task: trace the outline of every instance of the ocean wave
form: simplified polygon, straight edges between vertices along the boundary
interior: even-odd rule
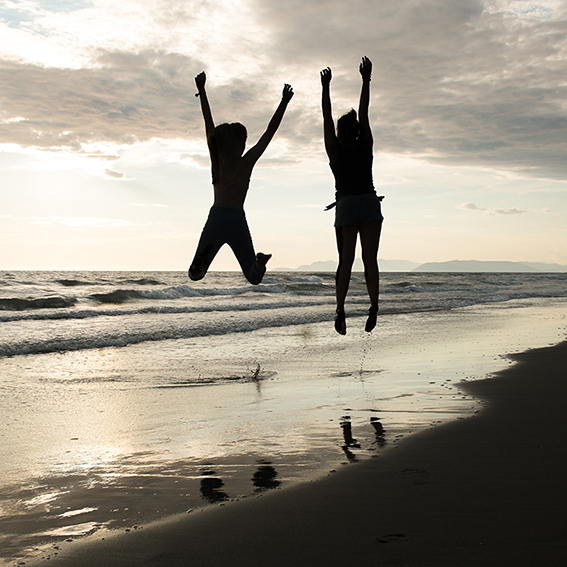
[[[5,356],[124,346],[141,342],[242,332],[257,329],[331,320],[335,307],[333,274],[271,274],[258,286],[250,286],[239,273],[211,273],[206,281],[195,283],[187,281],[183,274],[155,272],[73,272],[18,273],[16,285],[0,288],[0,322],[4,331],[0,340],[0,356]],[[381,279],[381,314],[389,314],[446,310],[477,304],[503,302],[508,300],[567,296],[567,274],[511,276],[506,274],[466,274],[402,275],[384,273]],[[365,316],[368,308],[368,297],[363,277],[353,277],[347,299],[347,316]],[[4,281],[11,282],[10,274],[3,274]]]
[[[288,291],[300,296],[335,296],[335,286],[333,285],[321,283],[320,284],[304,283],[288,284],[287,289]],[[348,291],[350,296],[359,294],[365,292],[360,292],[352,289]]]
[[[149,278],[141,278],[137,279],[128,279],[123,282],[125,283],[137,285],[145,285],[150,286],[159,285],[163,285],[163,282],[161,282],[155,279]]]
[[[422,291],[424,287],[418,286],[413,282],[407,281],[400,281],[402,282],[388,283],[382,285],[382,289],[387,289],[393,292],[401,292],[405,291],[410,290],[410,291],[417,287]]]
[[[185,298],[214,295],[235,295],[243,290],[213,289],[203,289],[199,290],[186,286],[177,286],[163,289],[152,290],[120,289],[105,293],[98,293],[90,295],[87,297],[99,303],[120,304],[138,300],[171,300]]]
[[[260,284],[251,288],[247,288],[242,291],[249,291],[255,293],[276,293],[274,294],[282,293],[286,293],[287,289],[286,285],[277,284],[273,285],[264,285]]]
[[[289,276],[289,281],[294,282],[300,282],[319,283],[323,283],[323,279],[317,276],[311,276],[299,277]]]
[[[133,306],[129,308],[113,308],[107,307],[100,309],[93,309],[85,308],[63,311],[37,312],[20,312],[0,315],[0,322],[66,320],[77,320],[101,317],[114,317],[159,314],[192,314],[216,312],[228,312],[257,311],[284,308],[301,308],[327,304],[328,299],[322,296],[319,300],[311,299],[307,301],[291,298],[284,299],[277,302],[269,301],[262,302],[257,300],[246,302],[217,304],[219,303],[211,303],[195,305],[173,305]]]
[[[87,297],[100,303],[119,304],[140,300],[172,300],[184,298],[221,296],[235,296],[247,293],[263,293],[282,294],[286,292],[286,285],[276,284],[274,285],[268,285],[248,286],[224,288],[220,287],[206,288],[198,288],[185,285],[170,287],[162,289],[147,290],[131,289],[120,289],[105,293],[96,293]]]
[[[12,298],[0,298],[0,310],[9,311],[21,311],[43,309],[57,309],[69,307],[75,305],[77,301],[75,297],[66,297],[54,296],[52,297],[48,297],[32,299]]]
[[[116,290],[111,292],[105,293],[98,293],[89,295],[88,297],[100,303],[119,304],[125,303],[132,300],[141,299],[142,297],[138,291],[134,290]]]
[[[411,293],[413,292],[418,293],[422,293],[426,291],[422,286],[407,282],[403,282],[403,283],[391,285],[382,286],[380,292],[381,293]]]
[[[85,286],[96,285],[92,282],[90,282],[73,279],[59,279],[54,281],[65,287],[72,287]]]
[[[225,317],[203,321],[193,326],[187,321],[139,328],[119,326],[107,327],[105,331],[93,327],[91,331],[75,335],[71,337],[66,336],[19,340],[12,340],[4,344],[0,344],[0,357],[8,357],[20,355],[45,354],[55,352],[97,349],[111,347],[123,347],[144,342],[153,342],[254,331],[258,329],[289,326],[333,320],[334,312],[328,305],[323,305],[318,309],[286,309],[277,310],[271,309],[264,313],[260,312],[253,313],[251,317],[241,317],[230,321]]]
[[[495,286],[500,287],[500,286],[505,287],[513,286],[522,285],[522,281],[518,279],[505,280],[499,279],[489,279],[491,280],[486,280],[486,284]]]

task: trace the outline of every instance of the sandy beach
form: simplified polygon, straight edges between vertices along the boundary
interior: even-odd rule
[[[567,342],[512,355],[513,365],[489,378],[467,382],[461,388],[485,402],[483,409],[472,416],[422,431],[384,448],[379,457],[343,467],[323,479],[200,510],[118,533],[102,531],[87,539],[60,544],[25,565],[48,565],[67,566],[217,566],[236,565],[259,566],[319,565],[404,566],[503,566],[563,566],[567,556],[566,510],[567,490],[565,483],[567,428],[564,408],[567,391]]]

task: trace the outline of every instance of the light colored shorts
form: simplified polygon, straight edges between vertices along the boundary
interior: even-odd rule
[[[356,226],[384,219],[381,210],[381,201],[383,198],[373,193],[358,195],[348,195],[340,198],[336,204],[335,220],[334,227],[347,226]]]

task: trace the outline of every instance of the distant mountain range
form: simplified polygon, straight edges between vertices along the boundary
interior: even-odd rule
[[[563,265],[533,262],[486,261],[469,260],[469,261],[454,260],[446,262],[430,262],[422,264],[411,271],[420,272],[512,272],[516,273],[521,272],[567,272],[567,266]]]
[[[393,260],[379,259],[380,271],[401,272],[506,272],[516,273],[520,272],[545,273],[556,273],[567,272],[567,266],[558,264],[535,262],[520,262],[498,261],[456,260],[444,262],[429,262],[421,264],[405,260]],[[326,261],[317,261],[307,265],[302,265],[295,269],[289,268],[277,268],[273,271],[329,272],[334,272],[337,267],[337,262],[332,260]],[[356,259],[352,271],[363,271],[363,266],[360,259]]]

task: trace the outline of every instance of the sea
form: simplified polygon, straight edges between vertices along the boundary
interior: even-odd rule
[[[211,272],[201,282],[190,282],[185,274],[180,272],[39,272],[0,272],[0,357],[19,356],[125,346],[145,342],[161,343],[174,339],[227,335],[255,330],[329,321],[334,318],[334,273],[271,272],[259,286],[250,286],[238,272]],[[386,273],[381,274],[380,313],[393,315],[429,311],[441,311],[479,304],[504,302],[514,299],[567,297],[567,273],[532,274],[518,273]],[[347,315],[363,315],[369,309],[363,274],[354,274],[349,291]]]
[[[201,282],[191,282],[183,272],[0,271],[0,565],[22,565],[31,557],[54,557],[61,546],[104,529],[139,530],[146,523],[172,514],[194,512],[232,500],[261,496],[267,491],[313,480],[376,456],[409,435],[452,419],[474,418],[486,402],[472,398],[460,385],[506,368],[511,362],[505,354],[559,342],[567,337],[567,273],[381,273],[379,322],[372,334],[363,331],[369,305],[363,274],[354,272],[346,304],[347,336],[338,336],[333,327],[335,303],[334,273],[269,271],[261,285],[252,286],[237,272],[210,272]]]

